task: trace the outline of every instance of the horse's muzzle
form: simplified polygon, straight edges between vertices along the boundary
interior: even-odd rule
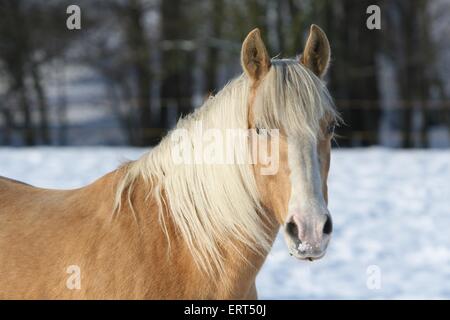
[[[331,216],[328,214],[319,214],[302,216],[302,215],[294,213],[290,217],[285,225],[284,232],[286,241],[289,249],[289,253],[293,256],[300,259],[313,261],[322,258],[325,254],[332,232],[332,225]]]

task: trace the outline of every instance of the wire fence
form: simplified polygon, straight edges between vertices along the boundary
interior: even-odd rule
[[[388,101],[363,99],[359,100],[335,99],[336,107],[343,117],[344,123],[342,127],[337,129],[337,143],[343,142],[347,146],[352,146],[352,142],[365,140],[372,144],[381,144],[380,138],[384,135],[384,139],[402,141],[407,135],[413,140],[422,139],[431,130],[438,127],[447,131],[440,135],[446,145],[450,147],[450,100],[394,100]],[[190,106],[194,105],[193,100],[197,105],[200,99],[196,98],[169,98],[157,100],[158,107],[157,118],[152,119],[153,126],[145,127],[124,127],[117,111],[106,112],[109,118],[108,122],[98,118],[95,125],[89,122],[76,122],[67,117],[62,124],[52,120],[47,128],[52,134],[52,145],[72,145],[71,136],[84,136],[87,144],[134,144],[129,140],[130,131],[139,131],[139,135],[157,143],[172,127],[158,121],[165,107],[179,109],[176,103],[182,103]],[[25,127],[22,121],[16,119],[7,126],[4,120],[0,109],[0,145],[22,145],[20,137],[29,134],[38,134],[40,129],[39,123],[33,122],[32,127]],[[136,99],[127,103],[123,102],[121,104],[126,110],[125,114],[136,112]],[[404,111],[412,111],[409,120],[412,124],[406,132],[404,128]],[[422,122],[417,125],[417,121],[412,119],[416,111],[427,119],[427,123]],[[95,102],[110,110],[111,106],[104,100]],[[172,114],[174,124],[181,114],[176,110]],[[109,138],[102,142],[102,133],[109,133]],[[97,140],[89,138],[98,133]],[[52,110],[57,110],[59,106],[52,106]],[[38,112],[37,108],[33,108],[33,114]],[[377,118],[376,123],[370,122],[375,119],[375,113]],[[35,143],[40,144],[38,137]],[[39,118],[33,115],[33,119]],[[188,110],[193,108],[182,109]]]

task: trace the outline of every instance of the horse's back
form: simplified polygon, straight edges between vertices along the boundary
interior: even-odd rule
[[[0,223],[3,220],[10,220],[12,216],[17,216],[18,214],[22,214],[26,213],[21,209],[28,201],[28,203],[32,201],[34,195],[39,194],[39,189],[23,182],[8,178],[0,176]],[[2,224],[0,224],[0,230],[2,230]]]
[[[44,205],[47,209],[57,202],[56,199],[61,197],[61,196],[64,191],[38,188],[23,182],[0,176],[0,222],[3,220],[9,221],[14,218],[17,219],[25,219],[29,216],[36,216],[36,214]],[[2,226],[0,223],[0,230],[2,230]]]
[[[30,185],[24,182],[17,180],[2,176],[0,176],[0,189],[2,185],[2,183],[13,183],[23,185],[30,186]]]
[[[13,194],[15,195],[19,192],[28,190],[32,189],[36,189],[36,188],[30,185],[20,181],[1,176],[0,177],[0,207],[1,209],[2,205],[9,204],[9,198],[6,198],[12,196]]]
[[[93,201],[83,200],[83,195],[88,193],[82,189],[72,190],[54,190],[38,188],[19,181],[1,177],[0,183],[0,298],[50,298],[58,296],[65,297],[62,293],[66,292],[65,281],[67,277],[66,269],[78,254],[77,246],[86,243],[83,239],[83,230],[87,224],[85,216],[95,214],[96,208],[92,205]],[[91,222],[96,223],[93,218]]]
[[[140,274],[139,278],[143,279],[148,270],[139,267],[139,262],[149,255],[144,253],[143,242],[135,228],[132,216],[123,213],[116,220],[112,220],[114,185],[115,174],[108,174],[88,186],[73,190],[54,190],[38,188],[8,179],[0,178],[0,299],[35,298],[43,299],[123,298],[135,298],[144,296],[144,284],[136,282],[129,272],[133,269],[133,276]],[[78,269],[81,276],[81,288],[71,289],[70,279],[76,279]]]
[[[226,297],[227,287],[221,293],[208,282],[192,260],[191,254],[181,238],[175,236],[170,238],[170,243],[177,251],[169,252],[167,239],[159,222],[156,203],[148,198],[143,188],[136,188],[134,212],[123,203],[121,211],[113,218],[113,198],[117,175],[111,174],[86,187],[74,190],[54,190],[42,189],[4,178],[0,179],[0,299],[95,299],[104,298],[108,299],[169,298],[173,299]],[[174,234],[176,230],[166,211],[167,228]],[[71,279],[77,279],[77,271],[81,280],[79,289],[72,287]]]

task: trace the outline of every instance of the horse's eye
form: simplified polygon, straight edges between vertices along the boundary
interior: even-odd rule
[[[259,127],[255,127],[256,132],[259,136],[261,129]]]
[[[328,135],[332,135],[333,134],[335,130],[336,124],[335,122],[331,122],[328,126],[327,129],[327,133]]]

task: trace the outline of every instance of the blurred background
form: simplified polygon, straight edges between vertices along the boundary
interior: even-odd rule
[[[329,204],[334,226],[333,237],[325,257],[313,263],[301,262],[289,256],[281,234],[256,280],[260,299],[295,299],[450,298],[450,136],[450,0],[190,0],[0,0],[0,175],[48,188],[76,188],[87,184],[117,167],[124,159],[136,159],[159,141],[181,116],[200,106],[208,95],[216,93],[230,80],[241,73],[240,60],[241,43],[250,30],[259,26],[271,56],[292,57],[301,53],[311,24],[319,24],[327,34],[332,48],[332,63],[326,81],[345,124],[338,129],[328,182]],[[381,8],[381,30],[370,30],[366,27],[367,7],[375,4]],[[81,30],[68,30],[66,8],[73,3],[81,8]]]
[[[261,29],[271,56],[292,57],[301,53],[311,22],[320,25],[328,35],[332,48],[332,65],[326,80],[346,124],[339,129],[337,143],[342,147],[378,145],[402,148],[450,147],[450,84],[448,80],[450,65],[450,1],[446,0],[346,0],[342,1],[322,0],[196,0],[92,0],[0,0],[0,145],[14,146],[35,145],[121,145],[144,146],[154,145],[179,118],[199,106],[209,94],[217,92],[228,81],[240,73],[239,57],[242,40],[255,26]],[[81,7],[81,30],[68,30],[66,26],[66,9],[71,3]],[[368,30],[366,8],[373,3],[381,7],[381,30]]]

